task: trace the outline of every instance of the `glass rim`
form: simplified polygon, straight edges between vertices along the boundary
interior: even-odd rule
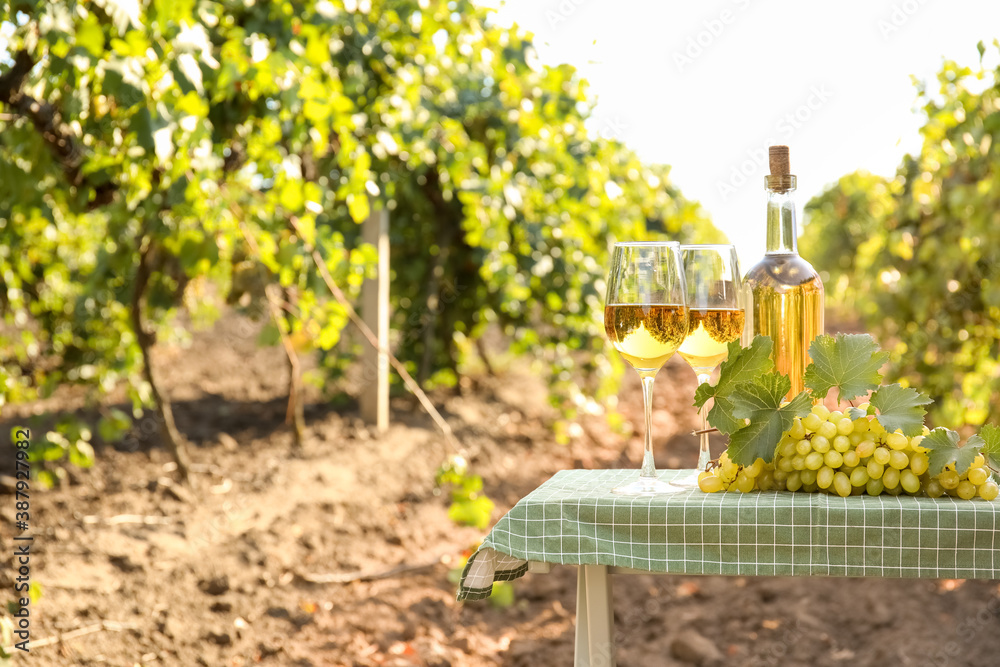
[[[652,241],[648,242],[628,241],[618,242],[614,243],[614,247],[625,247],[648,246],[660,247],[681,246],[680,242],[674,241]]]
[[[700,249],[729,248],[735,249],[736,246],[733,244],[681,244],[681,248]]]

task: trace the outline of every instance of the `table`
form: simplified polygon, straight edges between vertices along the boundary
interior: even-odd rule
[[[836,576],[1000,579],[1000,540],[997,533],[1000,502],[966,501],[945,497],[937,499],[887,495],[842,497],[815,493],[764,492],[707,494],[694,490],[654,497],[630,497],[611,494],[610,489],[637,476],[638,470],[566,470],[556,474],[520,501],[496,524],[464,568],[457,599],[470,600],[488,598],[494,582],[514,580],[529,572],[547,572],[552,564],[579,565],[575,653],[575,665],[586,667],[615,665],[611,604],[611,575],[630,572],[683,574]],[[661,471],[664,481],[692,472],[688,470]]]

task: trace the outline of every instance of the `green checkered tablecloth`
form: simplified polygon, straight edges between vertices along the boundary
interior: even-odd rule
[[[559,472],[519,502],[508,514],[501,518],[465,566],[457,598],[473,600],[488,597],[494,582],[514,579],[526,574],[528,560],[560,564],[596,564],[631,568],[660,573],[747,575],[802,575],[1000,579],[999,502],[967,501],[945,497],[937,499],[890,495],[841,497],[816,493],[763,492],[706,494],[696,490],[651,497],[622,497],[608,490],[639,475],[637,470],[570,470]],[[692,471],[669,470],[659,475],[666,480]]]

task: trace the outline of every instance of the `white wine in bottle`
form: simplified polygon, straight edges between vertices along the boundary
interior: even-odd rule
[[[790,398],[802,391],[805,368],[810,363],[809,346],[816,337],[824,333],[824,289],[820,277],[810,264],[797,254],[796,212],[793,197],[796,186],[796,176],[790,174],[788,146],[773,146],[769,148],[770,174],[765,177],[767,196],[767,249],[764,258],[749,270],[744,281],[753,301],[748,314],[753,335],[769,335],[774,343],[772,357],[779,372],[788,375],[791,380]]]

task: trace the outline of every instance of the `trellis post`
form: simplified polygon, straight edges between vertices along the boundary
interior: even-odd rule
[[[364,384],[360,397],[361,418],[367,423],[373,425],[379,433],[386,432],[389,424],[389,374],[390,366],[387,351],[389,343],[389,282],[390,278],[389,215],[385,208],[375,209],[373,199],[371,212],[363,224],[362,232],[363,240],[376,248],[378,254],[375,278],[366,279],[362,287],[362,318],[377,338],[379,349],[375,349],[369,344],[365,344],[362,357],[363,379]]]

